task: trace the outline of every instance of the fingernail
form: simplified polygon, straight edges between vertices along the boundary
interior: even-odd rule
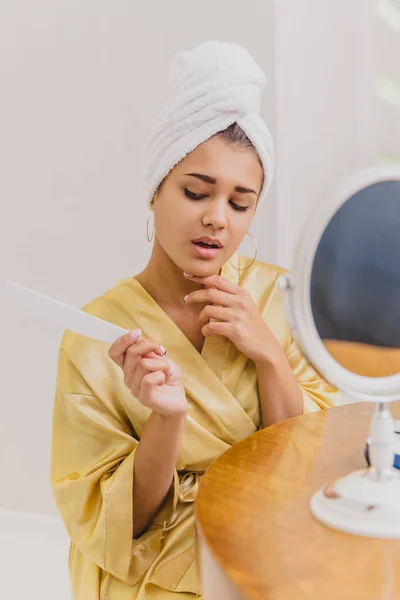
[[[141,336],[142,332],[140,329],[136,329],[136,330],[131,331],[131,338],[136,341],[138,338],[139,337]]]
[[[161,345],[160,344],[160,348],[164,355],[168,354],[167,353],[167,350]]]
[[[169,375],[171,378],[172,374],[172,370]]]
[[[183,301],[186,302],[189,296],[190,295],[186,295],[185,297],[184,295]]]
[[[185,277],[193,277],[193,275],[185,272],[183,273]]]

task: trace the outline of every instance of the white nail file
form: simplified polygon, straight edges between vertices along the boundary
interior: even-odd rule
[[[87,337],[112,344],[117,339],[129,331],[109,322],[93,316],[18,284],[14,282],[8,281],[8,288],[14,299],[36,316],[52,324]]]

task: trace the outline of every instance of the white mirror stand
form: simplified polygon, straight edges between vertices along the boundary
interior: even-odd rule
[[[388,403],[400,400],[400,374],[377,378],[369,378],[352,373],[336,362],[326,349],[318,334],[313,318],[311,306],[311,276],[314,257],[321,238],[332,217],[349,198],[366,187],[384,181],[400,181],[400,166],[381,166],[359,172],[349,179],[315,215],[301,236],[296,252],[291,275],[282,276],[280,283],[284,298],[286,313],[296,339],[308,359],[323,376],[342,392],[355,399],[377,403],[372,421],[369,447],[370,467],[351,473],[316,492],[311,500],[311,509],[315,517],[328,526],[349,533],[370,537],[400,539],[400,471],[394,468],[394,423]]]

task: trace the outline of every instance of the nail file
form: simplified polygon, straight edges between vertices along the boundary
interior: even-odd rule
[[[15,300],[30,312],[44,321],[87,337],[112,344],[117,339],[129,331],[109,322],[88,314],[16,283],[9,280],[7,285],[10,292]]]

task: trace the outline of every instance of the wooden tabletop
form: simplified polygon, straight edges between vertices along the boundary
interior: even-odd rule
[[[324,483],[332,483],[339,477],[366,466],[362,451],[369,431],[373,405],[361,403],[318,412],[289,420],[260,431],[233,447],[212,465],[202,479],[196,505],[197,528],[211,554],[241,597],[251,600],[400,600],[400,541],[363,538],[335,531],[319,523],[310,513],[309,502],[311,497]],[[400,402],[391,406],[394,418],[400,418]]]

